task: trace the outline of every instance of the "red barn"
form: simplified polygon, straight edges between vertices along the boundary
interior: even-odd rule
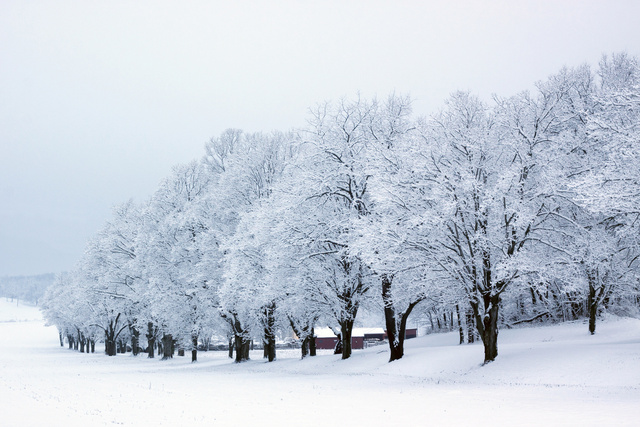
[[[352,335],[352,349],[361,349],[365,348],[365,343],[374,344],[387,339],[386,331],[381,328],[354,328]],[[330,328],[315,328],[316,342],[316,349],[334,349],[337,343],[338,339],[337,337]],[[405,334],[405,339],[417,338],[417,329],[413,328],[414,329],[406,329]]]
[[[381,340],[384,333],[383,328],[353,328],[351,343],[352,345],[352,349],[363,349],[365,346],[365,339],[370,339],[377,336]],[[316,349],[334,349],[337,343],[338,339],[337,337],[330,328],[315,328],[316,342]]]

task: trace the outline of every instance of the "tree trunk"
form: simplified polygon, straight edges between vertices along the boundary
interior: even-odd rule
[[[309,356],[311,342],[314,331],[313,326],[309,327],[308,323],[301,328],[297,327],[295,322],[290,317],[290,324],[294,333],[301,341],[301,358],[304,359],[308,354]],[[315,348],[314,351],[315,354]]]
[[[90,340],[91,349],[91,353],[95,353],[95,340],[93,339]]]
[[[166,360],[172,358],[173,358],[173,339],[171,334],[163,334],[162,340],[163,354],[162,360]]]
[[[251,345],[251,340],[245,336],[246,332],[236,314],[232,314],[232,318],[227,318],[232,328],[234,334],[236,357],[235,359],[236,363],[243,362],[249,360],[249,353]]]
[[[155,350],[155,344],[156,336],[152,322],[148,322],[148,328],[146,336],[147,340],[147,346],[148,358],[154,358]]]
[[[138,355],[140,351],[139,346],[140,337],[140,333],[134,325],[130,324],[129,326],[131,335],[131,341],[132,353],[135,357],[136,356]]]
[[[235,347],[236,355],[235,362],[240,363],[249,360],[249,353],[251,344],[251,340],[246,339],[243,335],[235,335]]]
[[[113,335],[112,331],[106,331],[105,334],[105,354],[108,356],[114,356],[117,354],[116,341]]]
[[[406,336],[406,326],[408,318],[414,308],[421,300],[411,302],[405,311],[397,313],[392,299],[391,292],[392,278],[386,275],[382,275],[382,297],[384,305],[385,324],[387,329],[387,334],[390,351],[390,362],[401,359],[404,354],[404,343]]]
[[[588,305],[589,323],[589,331],[591,335],[595,334],[596,328],[596,319],[598,306],[598,302],[596,296],[596,290],[592,283],[589,283],[589,289],[587,305]]]
[[[340,354],[342,354],[343,348],[342,335],[343,334],[339,333],[337,335],[337,340],[336,344],[334,348],[334,353],[335,355]]]
[[[264,345],[264,354],[270,363],[276,359],[275,325],[275,315],[276,305],[274,301],[273,301],[264,308],[264,337],[263,341]]]
[[[484,346],[484,364],[494,361],[498,354],[497,340],[498,336],[498,321],[500,297],[495,295],[483,294],[484,312],[482,317],[479,312],[479,307],[477,303],[472,305],[474,309],[474,313],[476,318],[476,325]]]
[[[309,338],[309,352],[310,356],[316,356],[317,351],[316,350],[316,338],[314,328],[312,326],[311,331]]]
[[[460,305],[456,304],[456,312],[458,324],[459,334],[459,344],[463,344],[464,342],[464,330],[461,318],[459,306]]]
[[[198,337],[197,335],[193,335],[192,338],[192,357],[191,362],[197,362],[197,353]]]
[[[301,358],[303,359],[308,355],[309,351],[309,345],[310,337],[308,336],[304,338],[301,343]]]
[[[392,278],[385,274],[381,276],[382,292],[382,296],[384,307],[385,322],[390,350],[390,357],[389,362],[401,359],[403,356],[403,349],[404,337],[398,330],[397,326],[398,324],[396,316],[397,316],[391,294]]]
[[[352,336],[354,320],[351,319],[340,321],[341,332],[342,350],[342,360],[348,359],[352,353]]]
[[[404,354],[404,344],[406,337],[406,327],[409,315],[410,315],[413,309],[420,301],[416,301],[411,303],[408,308],[405,312],[401,314],[400,321],[400,327],[397,333],[397,343],[396,348],[391,350],[391,354],[389,362],[402,358]]]
[[[248,340],[241,334],[235,334],[235,349],[236,355],[235,362],[240,363],[249,360],[250,340]]]
[[[116,318],[110,321],[108,325],[105,329],[105,353],[109,356],[115,356],[117,352],[117,344],[116,342],[120,333],[125,328],[120,328],[118,331],[118,324],[121,314],[119,313]]]
[[[266,326],[264,329],[264,336],[267,346],[267,358],[269,362],[273,362],[276,358],[276,344],[275,323],[276,325],[275,311],[276,307],[274,302],[266,308],[267,322]]]
[[[148,357],[149,358],[154,358],[155,354],[155,339],[154,337],[150,337],[147,341],[148,341],[147,351]]]
[[[233,359],[234,345],[234,341],[233,337],[230,337],[229,342],[228,353],[228,357]]]
[[[64,337],[62,331],[59,331],[59,338],[60,346],[63,347],[64,347]]]
[[[391,294],[391,289],[392,279],[387,275],[385,274],[381,276],[382,296],[384,307],[384,312],[386,329],[390,351],[390,358],[389,362],[402,358],[403,349],[399,339],[397,328],[396,315]]]

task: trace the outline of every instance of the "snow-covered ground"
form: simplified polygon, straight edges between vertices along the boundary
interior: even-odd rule
[[[253,360],[239,365],[231,362],[223,352],[199,353],[199,363],[191,364],[188,356],[166,361],[121,355],[109,358],[102,353],[82,354],[59,346],[56,329],[45,326],[36,308],[8,302],[3,298],[0,302],[0,426],[94,426],[98,425],[175,426],[225,425],[234,426],[357,426],[498,425],[502,426],[543,425],[609,426],[640,425],[640,320],[611,318],[599,323],[596,336],[588,336],[586,325],[580,322],[552,326],[500,331],[499,358],[493,363],[482,367],[482,345],[457,345],[456,333],[435,335],[407,341],[405,359],[388,364],[387,348],[382,346],[356,352],[345,362],[330,353],[300,361],[297,351],[279,351],[277,362],[265,363],[259,351],[252,354]]]

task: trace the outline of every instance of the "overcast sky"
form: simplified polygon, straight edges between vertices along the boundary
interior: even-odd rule
[[[112,207],[131,198],[141,201],[149,197],[175,164],[202,157],[204,142],[230,127],[253,131],[286,130],[304,125],[308,108],[319,102],[356,94],[385,96],[393,91],[413,96],[415,114],[426,115],[439,109],[452,90],[471,90],[487,100],[492,93],[507,96],[529,88],[565,65],[596,64],[603,53],[624,51],[640,57],[640,1],[346,1],[60,1],[0,0],[0,275],[34,274],[70,270],[83,253],[85,242],[111,214]]]

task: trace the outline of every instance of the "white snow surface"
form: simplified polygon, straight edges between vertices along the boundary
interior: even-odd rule
[[[279,351],[277,361],[267,364],[258,351],[251,353],[252,361],[235,365],[224,352],[199,352],[199,361],[191,365],[189,355],[166,361],[131,355],[105,356],[101,347],[93,354],[83,354],[59,346],[56,328],[45,326],[38,309],[0,300],[0,426],[100,426],[104,425],[147,426],[302,426],[371,426],[486,425],[603,426],[640,425],[640,319],[612,318],[599,322],[596,335],[590,336],[583,322],[500,331],[498,360],[482,367],[482,345],[457,345],[457,333],[436,334],[407,341],[404,359],[389,364],[386,345],[355,352],[349,361],[327,353],[300,361],[299,350]]]

